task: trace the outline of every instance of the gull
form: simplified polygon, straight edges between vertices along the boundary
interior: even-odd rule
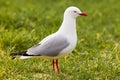
[[[74,6],[71,6],[67,8],[64,13],[63,21],[60,27],[57,32],[54,33],[48,36],[41,41],[36,45],[26,50],[27,51],[19,52],[11,53],[10,55],[15,57],[16,56],[20,56],[20,60],[21,59],[31,58],[35,56],[35,57],[38,56],[46,58],[46,57],[51,58],[52,58],[52,67],[55,72],[55,66],[56,64],[56,69],[59,74],[60,72],[58,64],[58,58],[63,57],[69,53],[71,53],[74,49],[76,45],[77,41],[76,25],[76,18],[79,16],[86,16],[88,15],[84,12],[83,12],[78,8]]]

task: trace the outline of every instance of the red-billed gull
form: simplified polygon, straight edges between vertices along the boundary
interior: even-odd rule
[[[74,49],[76,45],[77,41],[76,25],[76,18],[79,16],[87,16],[87,14],[83,12],[81,12],[79,8],[72,6],[73,7],[69,7],[65,10],[64,15],[63,21],[58,31],[50,35],[45,38],[40,42],[36,45],[30,48],[26,51],[23,52],[11,53],[12,56],[20,56],[21,59],[30,58],[34,56],[49,57],[53,59],[52,62],[53,71],[54,69],[55,71],[54,64],[56,64],[57,71],[59,74],[60,70],[59,72],[58,62],[58,58],[66,55],[69,53],[71,53]]]

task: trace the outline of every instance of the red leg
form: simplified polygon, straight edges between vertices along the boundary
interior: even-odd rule
[[[54,64],[55,64],[54,59],[53,58],[52,63],[52,67],[54,72],[55,70]]]
[[[56,64],[57,72],[60,73],[58,65],[58,59],[56,59]]]

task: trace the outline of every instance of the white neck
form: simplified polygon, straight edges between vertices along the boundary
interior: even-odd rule
[[[77,35],[76,32],[76,18],[71,17],[71,15],[64,15],[63,21],[61,26],[58,31],[59,32],[64,34],[73,36],[74,34],[76,36]]]

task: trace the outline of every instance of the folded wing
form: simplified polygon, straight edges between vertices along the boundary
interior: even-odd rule
[[[69,43],[66,37],[62,35],[57,36],[59,35],[54,35],[56,36],[51,36],[50,38],[49,35],[47,39],[44,40],[46,41],[40,41],[42,42],[28,49],[27,52],[28,55],[35,55],[38,56],[36,55],[45,56],[55,56],[59,55],[60,52],[64,49],[69,46]]]

